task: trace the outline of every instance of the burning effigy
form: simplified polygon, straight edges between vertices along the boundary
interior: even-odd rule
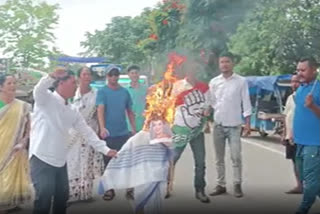
[[[172,162],[172,151],[171,147],[172,141],[172,136],[171,127],[173,123],[175,115],[175,107],[176,97],[172,92],[174,83],[178,80],[174,73],[175,69],[181,65],[187,58],[173,53],[168,56],[169,60],[163,80],[156,84],[150,87],[146,99],[145,121],[143,130],[131,137],[119,152],[117,158],[110,161],[100,181],[99,189],[99,193],[102,194],[106,191],[113,189],[127,189],[134,188],[134,208],[135,212],[143,211],[145,213],[160,213],[166,192],[169,168]]]

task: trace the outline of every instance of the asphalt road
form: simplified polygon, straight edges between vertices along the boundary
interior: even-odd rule
[[[174,189],[173,196],[165,201],[165,213],[216,213],[220,214],[229,213],[275,213],[290,214],[294,213],[301,199],[301,195],[286,195],[284,192],[292,188],[295,184],[293,173],[292,163],[284,158],[284,147],[278,143],[279,139],[275,137],[262,138],[257,136],[247,138],[243,139],[243,189],[245,196],[239,199],[233,197],[232,172],[229,149],[227,148],[226,156],[227,174],[227,189],[229,193],[221,196],[211,197],[211,203],[207,204],[201,203],[194,198],[193,181],[193,159],[191,151],[188,146],[178,163],[176,168]],[[96,195],[94,201],[89,203],[78,203],[73,205],[68,209],[68,213],[133,213],[130,203],[124,197],[124,191],[117,191],[117,197],[111,202],[104,202],[99,195]],[[215,185],[215,170],[213,144],[211,135],[206,135],[207,185],[207,193],[211,192]],[[320,213],[320,204],[318,198],[310,213]],[[26,205],[23,210],[17,213],[30,213],[32,209],[31,205]]]

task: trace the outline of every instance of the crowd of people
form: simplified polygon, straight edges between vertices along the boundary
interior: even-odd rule
[[[33,95],[35,103],[33,109],[25,102],[15,99],[16,79],[9,74],[0,76],[0,212],[6,212],[16,208],[33,197],[33,214],[50,213],[51,206],[54,214],[63,214],[72,203],[93,200],[94,191],[94,179],[100,179],[99,192],[107,202],[115,198],[117,189],[126,189],[126,199],[135,201],[135,213],[154,213],[162,209],[163,199],[171,197],[174,180],[174,169],[187,145],[190,145],[194,159],[194,182],[195,198],[203,203],[209,203],[210,199],[206,193],[206,174],[204,130],[209,118],[213,116],[213,145],[215,150],[216,166],[216,186],[210,197],[227,193],[225,174],[225,154],[227,141],[229,145],[233,170],[233,193],[236,198],[244,197],[242,186],[242,157],[241,134],[250,135],[250,118],[252,111],[248,86],[244,77],[234,73],[234,56],[230,53],[224,53],[219,56],[219,67],[221,74],[207,83],[198,79],[199,63],[189,57],[182,66],[182,77],[173,84],[172,93],[175,98],[175,112],[173,124],[169,124],[162,118],[155,116],[152,121],[145,121],[144,114],[147,95],[155,92],[139,82],[140,67],[133,64],[127,70],[131,83],[127,89],[119,85],[120,68],[111,65],[106,73],[107,85],[99,90],[91,88],[92,74],[88,67],[81,68],[76,75],[72,71],[59,67],[41,79],[34,88]],[[292,86],[294,93],[288,98],[285,111],[286,119],[285,135],[282,140],[286,147],[287,158],[292,160],[298,186],[286,192],[292,194],[303,193],[303,198],[297,214],[307,214],[320,191],[320,84],[317,78],[318,63],[312,58],[304,58],[299,61],[296,74],[292,76]]]

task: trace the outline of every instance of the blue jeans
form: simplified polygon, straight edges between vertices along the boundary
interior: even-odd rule
[[[300,178],[303,184],[303,198],[299,208],[298,213],[306,214],[314,203],[317,196],[320,196],[320,146],[313,146],[297,145],[296,160],[296,165],[299,172]]]

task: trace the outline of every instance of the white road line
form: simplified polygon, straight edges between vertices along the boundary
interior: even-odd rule
[[[242,137],[242,142],[244,142],[251,145],[264,149],[269,151],[280,155],[285,157],[285,154],[282,152],[278,150],[262,145],[258,143],[253,142],[247,139],[243,139]]]

